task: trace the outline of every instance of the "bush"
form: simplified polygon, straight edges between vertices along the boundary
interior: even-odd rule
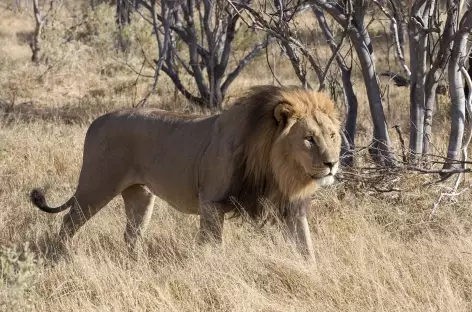
[[[34,253],[30,250],[28,241],[18,247],[15,243],[12,247],[0,246],[0,311],[18,311],[33,310],[32,304],[35,294],[33,290],[37,278],[40,272],[41,261],[36,258]]]

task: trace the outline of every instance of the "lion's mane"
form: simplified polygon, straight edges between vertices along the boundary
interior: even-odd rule
[[[235,161],[236,165],[232,179],[233,183],[228,195],[236,202],[235,216],[247,215],[252,219],[264,219],[275,217],[283,217],[292,205],[299,206],[299,201],[310,201],[309,194],[304,193],[305,183],[299,177],[299,172],[292,172],[292,167],[284,165],[283,155],[275,155],[276,162],[271,161],[272,146],[276,140],[285,140],[286,133],[281,134],[274,116],[274,108],[281,103],[286,103],[290,105],[293,111],[293,117],[302,118],[308,115],[315,116],[321,112],[325,114],[336,124],[340,123],[339,112],[332,101],[326,94],[313,91],[306,92],[292,86],[281,87],[269,86],[257,86],[252,88],[240,98],[228,112],[237,111],[244,115],[245,124],[241,125],[244,139],[241,144],[236,150]],[[271,203],[276,205],[270,209]]]

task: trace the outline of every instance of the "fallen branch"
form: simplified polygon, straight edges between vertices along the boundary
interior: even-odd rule
[[[465,188],[459,192],[453,191],[449,193],[441,193],[438,199],[433,205],[431,212],[429,216],[429,219],[432,219],[433,216],[436,212],[441,201],[442,201],[443,197],[454,197],[458,196],[462,194],[466,191],[469,190],[470,187],[466,187],[468,188]]]

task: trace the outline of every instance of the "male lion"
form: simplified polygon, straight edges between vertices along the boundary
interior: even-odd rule
[[[82,225],[119,193],[123,197],[127,219],[125,239],[132,250],[136,241],[143,233],[149,221],[156,195],[181,212],[200,215],[199,242],[206,242],[210,240],[222,241],[222,232],[225,213],[238,210],[255,219],[261,218],[271,206],[286,226],[288,236],[305,256],[314,257],[306,213],[310,198],[319,186],[331,185],[337,172],[341,140],[339,113],[332,101],[324,94],[296,87],[257,86],[252,89],[229,109],[217,115],[207,117],[183,115],[153,109],[125,109],[103,115],[92,122],[86,134],[82,167],[77,188],[74,195],[64,204],[56,208],[49,207],[43,194],[36,189],[31,192],[31,201],[41,210],[51,213],[57,213],[72,207],[64,217],[59,236],[63,238],[71,238]]]

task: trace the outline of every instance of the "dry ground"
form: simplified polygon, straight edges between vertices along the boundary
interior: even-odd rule
[[[143,254],[137,261],[128,257],[123,243],[124,213],[121,198],[116,198],[81,230],[70,247],[71,257],[55,262],[48,257],[56,246],[46,238],[57,232],[62,215],[48,215],[33,207],[27,199],[32,187],[45,186],[50,204],[63,203],[73,193],[81,163],[83,140],[88,123],[100,113],[118,107],[129,106],[148,90],[149,80],[140,81],[134,86],[136,75],[123,63],[126,58],[113,50],[109,35],[114,27],[112,11],[101,6],[99,18],[89,17],[90,24],[100,30],[92,36],[80,25],[67,42],[65,29],[83,18],[73,6],[57,16],[56,25],[46,29],[43,51],[51,57],[38,66],[30,64],[30,50],[25,40],[32,29],[31,15],[27,12],[14,13],[2,7],[0,15],[0,100],[2,117],[0,124],[0,237],[1,254],[0,309],[6,311],[209,311],[472,311],[472,273],[471,198],[470,191],[442,204],[432,221],[427,218],[441,188],[420,186],[434,177],[400,176],[397,185],[403,191],[380,194],[364,183],[341,182],[316,194],[310,214],[316,257],[316,264],[307,264],[291,249],[285,246],[277,229],[270,226],[260,230],[234,220],[227,222],[223,248],[195,249],[193,240],[197,230],[198,218],[177,213],[158,201],[150,228],[142,244]],[[249,67],[230,90],[234,95],[254,83],[273,82],[262,58]],[[407,90],[392,88],[388,121],[391,125],[400,124],[407,133]],[[360,101],[359,146],[367,144],[371,134],[371,124],[362,83],[356,79],[356,89]],[[173,87],[163,78],[157,95],[152,97],[152,105],[183,111],[192,110],[188,102],[172,103]],[[447,136],[447,109],[442,98],[437,121],[436,152],[444,154]],[[280,59],[278,73],[285,83],[295,82],[289,66]],[[33,253],[19,254],[5,247],[18,248],[27,241]],[[131,52],[127,62],[139,67],[140,59]],[[389,63],[382,57],[379,67]]]

